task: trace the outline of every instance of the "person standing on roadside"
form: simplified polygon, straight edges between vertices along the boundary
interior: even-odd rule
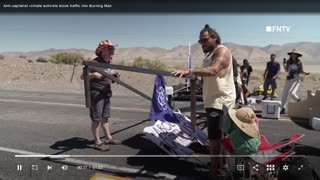
[[[290,94],[293,99],[298,102],[300,101],[300,97],[296,94],[298,90],[300,83],[301,79],[301,75],[308,75],[311,73],[305,72],[304,73],[302,62],[302,61],[298,58],[303,56],[302,55],[297,48],[294,48],[291,52],[287,52],[290,57],[285,63],[284,61],[284,68],[288,73],[282,95],[282,107],[281,114],[284,114],[287,104],[287,98],[289,94]]]
[[[172,72],[173,75],[182,77],[183,75],[192,74],[203,77],[203,99],[206,112],[208,128],[208,137],[210,141],[210,155],[214,155],[210,159],[210,175],[212,179],[218,179],[219,159],[218,155],[221,155],[221,142],[223,135],[222,131],[224,115],[223,114],[223,106],[225,105],[229,108],[233,108],[235,105],[236,94],[234,82],[232,55],[229,49],[221,44],[221,38],[217,31],[213,29],[208,25],[206,24],[204,28],[200,31],[199,40],[203,51],[206,55],[205,60],[204,58],[202,68],[198,69],[192,69],[176,70]]]
[[[244,65],[240,66],[240,73],[242,85],[243,95],[244,102],[243,103],[244,105],[248,105],[247,99],[250,95],[250,92],[248,84],[251,78],[252,68],[247,59],[245,59],[243,60],[243,64]]]
[[[277,88],[277,80],[280,73],[280,64],[274,60],[276,59],[276,54],[271,54],[270,57],[270,61],[268,62],[267,63],[265,71],[263,77],[264,75],[264,96],[263,100],[265,100],[267,97],[267,92],[269,88],[270,84],[271,86],[272,91],[271,94],[271,100],[275,99],[274,98],[275,89]]]
[[[243,60],[243,65],[240,67],[241,71],[242,75],[243,73],[242,80],[243,84],[246,84],[248,87],[249,82],[251,78],[251,75],[253,71],[252,66],[250,65],[248,60],[246,59]]]
[[[110,128],[109,119],[111,115],[110,99],[112,95],[111,86],[111,80],[105,77],[101,74],[93,71],[89,73],[90,81],[90,90],[91,100],[92,104],[90,108],[91,128],[94,138],[95,144],[94,149],[102,151],[108,151],[111,149],[109,145],[113,144],[114,145],[120,144],[120,141],[113,139],[110,132]],[[98,46],[95,52],[97,56],[93,61],[94,62],[105,64],[110,64],[112,59],[114,55],[115,47],[110,40],[103,40]],[[103,130],[105,137],[105,141],[101,142],[100,138],[99,129],[99,123]],[[115,76],[119,78],[120,74],[108,69],[106,72]],[[80,78],[83,79],[83,73]]]

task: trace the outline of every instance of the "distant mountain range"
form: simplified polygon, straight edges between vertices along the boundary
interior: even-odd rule
[[[242,45],[231,43],[224,43],[231,51],[234,57],[240,62],[245,58],[254,63],[264,63],[268,61],[271,53],[277,54],[277,60],[281,62],[283,58],[288,58],[287,53],[294,48],[299,48],[303,55],[302,60],[307,64],[320,64],[320,42],[299,42],[297,43],[290,43],[282,45],[269,45],[265,47],[253,46]],[[117,61],[125,61],[132,62],[136,58],[141,56],[141,57],[154,60],[157,59],[169,64],[184,64],[188,57],[188,46],[184,46],[180,45],[171,49],[167,49],[155,47],[142,47],[122,48],[118,48],[115,55],[114,60]],[[46,49],[48,50],[25,52],[4,52],[0,53],[0,54],[5,56],[5,58],[17,58],[21,55],[27,56],[27,59],[35,59],[39,57],[47,57],[56,53],[61,52],[77,52],[81,53],[86,57],[95,57],[94,50],[84,49]],[[191,46],[191,52],[193,64],[197,65],[201,64],[204,57],[200,44],[195,44]]]

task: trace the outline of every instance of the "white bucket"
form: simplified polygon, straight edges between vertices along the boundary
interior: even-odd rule
[[[316,130],[320,130],[320,118],[318,117],[313,117],[312,120],[312,128]]]
[[[247,101],[249,105],[253,105],[256,104],[256,98],[247,98]]]
[[[167,88],[166,86],[166,95],[168,96],[169,95],[173,95],[173,87],[168,86]]]

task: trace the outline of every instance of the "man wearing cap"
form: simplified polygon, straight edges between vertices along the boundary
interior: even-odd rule
[[[295,93],[297,93],[301,78],[300,76],[301,74],[308,75],[310,74],[306,72],[304,72],[302,62],[302,61],[298,58],[303,56],[302,55],[297,48],[296,48],[289,52],[288,51],[289,59],[285,62],[284,63],[284,68],[288,73],[282,95],[282,107],[281,114],[285,113],[285,109],[287,105],[287,98],[289,94],[290,94],[292,98],[298,102],[300,99],[298,95]]]
[[[111,86],[111,80],[105,77],[101,74],[94,71],[89,72],[90,82],[90,88],[91,100],[92,104],[90,109],[91,127],[95,142],[94,148],[101,151],[106,151],[110,150],[110,144],[121,144],[118,140],[113,139],[110,132],[109,121],[108,121],[111,115],[110,112],[110,99],[112,95]],[[110,64],[112,59],[114,55],[115,48],[112,44],[110,40],[103,40],[98,46],[95,52],[97,56],[93,61],[93,62]],[[102,143],[100,139],[99,128],[99,123],[103,130],[105,137],[105,141]],[[106,72],[115,76],[119,78],[120,74],[108,69]],[[83,73],[80,78],[83,79]]]
[[[199,44],[201,44],[203,52],[207,55],[203,61],[203,67],[199,69],[176,70],[172,72],[173,75],[182,77],[184,75],[189,74],[193,74],[197,76],[202,76],[203,82],[203,99],[207,117],[208,133],[208,137],[210,140],[210,154],[215,156],[211,156],[210,173],[212,179],[218,179],[218,166],[219,158],[216,156],[221,154],[222,125],[223,121],[223,113],[222,108],[224,104],[231,109],[235,104],[236,94],[234,82],[234,77],[232,64],[232,55],[228,48],[222,45],[221,44],[221,39],[218,33],[208,25],[206,24],[204,28],[201,30]]]

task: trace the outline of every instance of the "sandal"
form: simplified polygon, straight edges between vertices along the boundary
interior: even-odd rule
[[[110,146],[109,146],[105,144],[101,143],[102,144],[96,144],[94,145],[94,149],[101,151],[107,151],[111,150]]]
[[[109,144],[112,145],[117,145],[121,144],[121,141],[112,139],[110,140],[106,140],[104,143],[104,144],[109,145]]]

